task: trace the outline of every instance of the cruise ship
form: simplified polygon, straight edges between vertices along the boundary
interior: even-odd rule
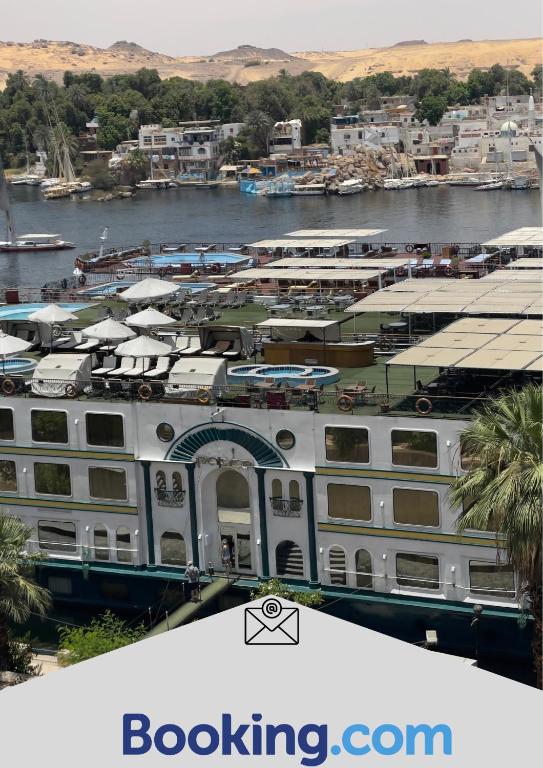
[[[283,252],[275,245],[265,266],[215,274],[216,283],[191,294],[189,282],[138,276],[121,284],[114,297],[88,285],[59,306],[19,303],[23,293],[0,309],[2,332],[20,342],[20,357],[4,356],[0,390],[1,505],[3,513],[21,518],[32,530],[27,550],[45,555],[35,572],[59,603],[152,612],[160,618],[179,601],[186,563],[192,561],[201,569],[203,582],[222,575],[221,543],[226,539],[232,552],[232,588],[246,598],[261,580],[278,577],[299,591],[321,590],[331,612],[412,642],[424,642],[426,630],[436,630],[442,649],[473,653],[473,616],[483,608],[479,647],[489,653],[528,654],[530,641],[514,577],[494,532],[456,532],[459,511],[448,503],[448,486],[471,462],[459,450],[459,435],[482,403],[502,391],[540,381],[543,368],[541,283],[543,238],[541,228],[525,228],[475,247],[475,255],[427,264],[428,255],[379,246],[325,256],[319,242],[342,233],[313,231],[313,246],[292,247],[305,233],[292,233]],[[118,263],[107,277],[107,286],[124,273]]]

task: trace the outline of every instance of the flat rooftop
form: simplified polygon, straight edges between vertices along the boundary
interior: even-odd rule
[[[278,259],[265,265],[268,268],[306,268],[310,269],[319,268],[353,268],[364,269],[369,268],[388,269],[394,269],[406,266],[411,263],[411,258],[391,256],[387,257],[350,258],[338,257],[290,257]]]
[[[293,281],[300,280],[321,282],[338,281],[345,281],[362,282],[378,278],[381,274],[383,270],[367,269],[273,269],[268,267],[263,267],[259,268],[253,268],[237,272],[230,277],[236,281],[243,280],[259,280],[263,279],[278,280],[289,280]]]
[[[248,244],[249,248],[270,249],[319,249],[323,250],[342,247],[354,243],[356,240],[328,236],[320,238],[310,238],[288,239],[284,238],[263,240]]]
[[[497,237],[491,239],[482,244],[484,247],[496,247],[509,248],[519,246],[528,246],[543,247],[543,227],[523,227],[509,231]]]
[[[302,238],[326,238],[337,237],[361,239],[370,238],[384,233],[389,230],[374,228],[337,229],[301,229],[286,233],[286,236]]]

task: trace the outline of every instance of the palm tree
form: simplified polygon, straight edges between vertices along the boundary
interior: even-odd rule
[[[31,614],[45,615],[51,604],[50,593],[32,579],[32,568],[35,561],[43,557],[39,554],[29,555],[25,553],[26,542],[32,530],[16,518],[0,515],[0,670],[9,669],[10,657],[8,622],[20,624],[28,620]]]
[[[542,687],[542,547],[543,531],[542,494],[543,472],[542,427],[543,389],[530,385],[521,390],[509,392],[489,402],[474,420],[461,434],[460,445],[464,456],[473,457],[469,471],[454,481],[449,492],[451,504],[465,507],[456,522],[459,532],[468,529],[497,531],[509,562],[517,574],[517,587],[519,598],[527,596],[534,621],[534,636],[533,651],[538,686]]]

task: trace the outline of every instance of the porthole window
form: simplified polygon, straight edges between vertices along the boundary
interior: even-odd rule
[[[288,450],[293,448],[295,444],[295,438],[294,434],[290,430],[282,429],[277,433],[276,438],[276,442],[279,447],[284,450]]]
[[[173,427],[169,423],[163,422],[157,426],[156,431],[157,436],[161,441],[166,442],[170,442],[173,440],[175,433]]]

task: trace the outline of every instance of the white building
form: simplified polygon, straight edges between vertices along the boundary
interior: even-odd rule
[[[238,136],[245,126],[245,122],[236,122],[234,123],[227,123],[220,126],[219,133],[219,138],[221,142],[229,138],[234,138],[234,140]]]
[[[220,129],[215,121],[194,121],[181,123],[176,127],[166,128],[159,124],[144,125],[140,127],[138,138],[139,148],[151,156],[152,169],[172,178],[185,175],[206,178],[214,178],[220,164],[219,144],[220,140]]]
[[[302,147],[302,122],[298,118],[293,120],[276,122],[271,132],[269,140],[269,153],[270,157],[289,154],[300,151]]]

